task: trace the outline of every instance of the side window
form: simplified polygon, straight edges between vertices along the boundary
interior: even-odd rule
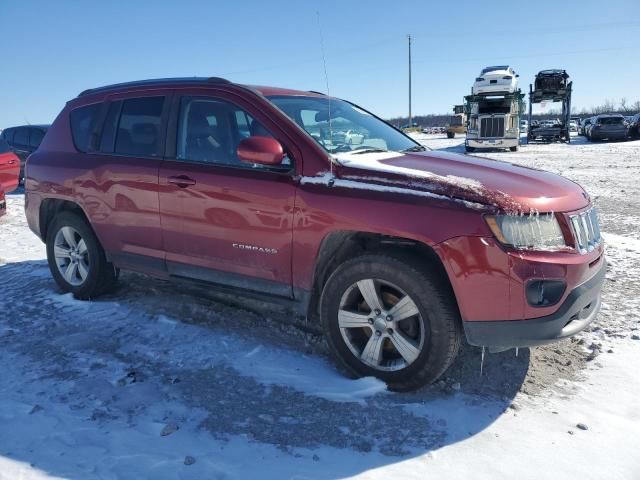
[[[6,153],[10,151],[10,150],[9,146],[7,142],[4,138],[0,136],[0,154]]]
[[[250,136],[268,136],[272,138],[272,134],[247,112],[240,108],[228,102],[209,98],[198,98],[184,97],[181,103],[180,116],[178,124],[177,141],[177,159],[248,168],[270,168],[265,166],[241,162],[237,156],[237,147],[242,140]],[[287,164],[290,160],[286,159],[283,163]]]
[[[87,152],[89,149],[91,141],[91,135],[95,126],[102,103],[98,103],[78,108],[74,110],[70,113],[71,127],[73,141],[77,150],[83,152]]]
[[[41,130],[37,128],[32,128],[31,131],[29,144],[31,148],[37,149],[42,141],[44,137],[44,132]]]
[[[11,128],[9,129],[7,129],[3,130],[2,135],[7,142],[11,144],[13,141],[15,129]]]
[[[113,153],[114,149],[114,144],[122,105],[122,101],[116,101],[110,105],[105,119],[100,141],[99,151],[103,153]]]
[[[157,156],[159,151],[161,120],[165,97],[149,97],[130,99],[123,102],[120,118],[116,135],[115,153],[119,154],[139,156]]]
[[[19,146],[28,146],[29,142],[29,129],[25,127],[20,127],[22,128],[17,128],[16,131],[14,138],[14,144],[18,145]]]

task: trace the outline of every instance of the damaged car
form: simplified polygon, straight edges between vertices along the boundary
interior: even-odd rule
[[[140,81],[89,89],[67,102],[38,150],[31,155],[26,173],[26,216],[30,229],[45,243],[50,271],[60,290],[88,300],[115,290],[121,269],[287,306],[324,334],[336,362],[349,376],[377,376],[395,390],[411,390],[436,380],[451,366],[462,342],[496,351],[543,344],[573,336],[592,322],[598,313],[606,262],[596,209],[589,195],[578,184],[554,174],[504,162],[429,150],[370,112],[348,101],[317,93],[282,88],[242,85],[219,78],[181,78]],[[337,125],[343,132],[359,132],[357,137],[331,135]]]

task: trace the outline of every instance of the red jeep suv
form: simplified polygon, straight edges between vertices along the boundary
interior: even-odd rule
[[[411,389],[436,380],[452,363],[464,334],[470,344],[497,350],[548,343],[577,333],[593,320],[599,308],[605,265],[597,215],[589,197],[579,185],[550,173],[491,160],[429,150],[354,103],[312,92],[234,84],[217,77],[139,81],[86,90],[68,103],[53,124],[39,149],[30,156],[26,172],[26,212],[30,228],[46,243],[49,266],[59,288],[80,298],[92,298],[113,288],[121,268],[168,279],[182,280],[289,305],[322,327],[336,360],[353,376],[377,376],[394,389]]]

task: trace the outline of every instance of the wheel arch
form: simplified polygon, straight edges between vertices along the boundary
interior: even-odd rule
[[[72,201],[62,199],[50,198],[46,198],[40,203],[39,212],[39,228],[41,239],[46,242],[49,227],[56,216],[57,215],[62,212],[70,212],[75,213],[84,219],[87,224],[93,231],[97,238],[99,238],[88,217],[82,207],[78,204]]]
[[[332,273],[345,261],[356,256],[368,253],[378,253],[395,256],[437,276],[456,301],[457,307],[457,300],[450,280],[441,258],[430,245],[411,239],[368,232],[350,231],[339,231],[328,234],[321,242],[315,264],[312,290],[308,301],[307,316],[314,321],[319,320],[319,310],[320,298],[325,285]]]

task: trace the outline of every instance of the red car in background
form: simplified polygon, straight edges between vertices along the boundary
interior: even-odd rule
[[[8,193],[14,190],[18,187],[19,180],[20,164],[19,158],[11,151],[6,140],[0,137],[0,192]],[[0,202],[4,200],[3,196],[1,198]]]

